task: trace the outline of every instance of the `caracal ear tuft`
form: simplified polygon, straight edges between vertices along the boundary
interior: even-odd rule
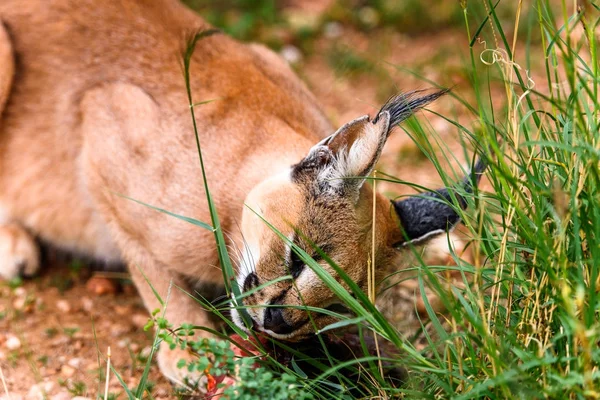
[[[384,105],[373,122],[376,123],[380,115],[384,112],[388,112],[390,117],[390,132],[396,126],[405,120],[418,110],[436,100],[445,94],[449,92],[449,89],[445,89],[441,90],[422,95],[428,90],[417,90],[399,94],[390,98]]]
[[[407,118],[416,111],[443,95],[447,91],[441,91],[420,96],[423,91],[414,91],[394,96],[384,105],[372,121],[367,114],[344,125],[331,135],[315,145],[304,159],[293,167],[292,178],[297,181],[302,181],[309,184],[315,195],[330,193],[358,198],[358,193],[366,179],[372,172],[381,155],[385,143],[393,127]]]

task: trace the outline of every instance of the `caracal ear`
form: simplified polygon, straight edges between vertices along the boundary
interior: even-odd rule
[[[421,96],[419,91],[394,96],[384,105],[372,121],[367,114],[344,125],[331,135],[315,145],[304,159],[293,167],[292,174],[293,179],[307,183],[319,194],[328,192],[356,197],[367,176],[372,172],[381,154],[384,145],[394,126],[403,121],[419,109],[447,92],[443,91]]]
[[[357,194],[365,179],[372,171],[381,154],[383,147],[388,136],[390,116],[386,110],[378,115],[377,121],[371,121],[367,114],[344,125],[331,135],[313,147],[302,161],[294,166],[292,172],[292,178],[298,181],[303,181],[313,188],[316,194],[332,193],[342,195],[350,195]]]

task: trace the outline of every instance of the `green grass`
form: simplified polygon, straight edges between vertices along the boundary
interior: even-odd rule
[[[204,368],[209,357],[221,357],[217,367],[228,373],[236,370],[249,379],[233,388],[231,398],[262,399],[282,381],[289,383],[290,397],[322,399],[338,398],[493,399],[515,398],[582,399],[599,397],[600,325],[598,317],[600,273],[600,106],[597,101],[600,78],[596,38],[598,5],[590,4],[584,14],[573,13],[570,2],[535,1],[533,13],[517,12],[508,24],[497,14],[493,2],[485,0],[485,16],[470,12],[470,3],[462,2],[465,31],[464,46],[470,50],[470,89],[459,88],[477,100],[473,104],[454,94],[455,99],[471,116],[472,126],[461,125],[456,119],[447,119],[460,132],[466,146],[482,153],[490,163],[486,176],[491,189],[462,194],[470,203],[463,217],[475,256],[472,264],[455,257],[462,282],[446,280],[447,267],[416,263],[411,270],[421,288],[429,287],[441,300],[448,312],[443,315],[435,313],[428,297],[422,297],[429,315],[422,328],[427,345],[419,350],[391,325],[349,278],[326,255],[322,254],[354,293],[350,293],[298,247],[293,249],[356,314],[349,322],[359,322],[358,330],[362,338],[374,335],[394,348],[399,356],[364,358],[342,362],[334,359],[322,338],[323,356],[313,360],[297,349],[289,349],[295,360],[285,365],[265,353],[258,369],[234,357],[215,342],[190,343],[185,340],[189,327],[174,329],[159,320],[159,338],[177,345],[192,346],[199,354],[198,362]],[[449,185],[462,173],[442,170],[447,161],[436,157],[438,147],[443,145],[435,131],[412,120],[409,133]],[[209,196],[213,229],[226,285],[233,280],[234,268],[229,258],[216,210]],[[382,362],[407,368],[409,376],[404,385],[393,385],[380,372]],[[223,303],[212,305],[200,301],[219,315],[230,305]],[[477,37],[485,38],[484,69]],[[228,321],[227,328],[246,339],[247,335]],[[235,286],[229,288],[238,302],[243,295]],[[192,42],[185,63],[188,81]],[[584,35],[577,36],[573,33],[585,25]],[[135,397],[141,397],[145,389],[138,386]],[[248,385],[250,379],[261,383],[259,387]],[[361,379],[351,378],[352,372],[360,372]],[[195,102],[188,90],[190,106]]]
[[[443,269],[421,265],[418,271],[419,279],[428,283],[442,300],[448,311],[445,317],[429,314],[439,340],[433,340],[425,351],[432,366],[424,366],[418,359],[406,360],[412,378],[403,390],[418,398],[594,398],[598,396],[598,307],[598,294],[600,211],[598,157],[599,139],[598,66],[595,37],[575,39],[571,32],[585,22],[581,17],[568,14],[566,1],[555,11],[542,0],[536,2],[538,17],[534,23],[542,39],[540,48],[529,47],[527,42],[512,42],[515,32],[506,32],[489,2],[489,17],[481,26],[487,45],[487,55],[496,57],[487,74],[471,76],[477,103],[469,107],[477,120],[476,129],[453,123],[480,148],[489,149],[490,168],[487,174],[492,190],[475,194],[464,220],[472,238],[471,244],[476,254],[475,263],[459,262],[465,289],[444,280]],[[531,81],[525,68],[532,60],[545,60],[546,76],[538,75]],[[481,59],[474,32],[468,32],[473,72]],[[597,19],[584,15],[588,33],[595,31]],[[512,57],[527,46],[525,58]],[[432,149],[424,148],[436,163]],[[484,92],[480,89],[488,85],[493,89]],[[450,181],[455,178],[439,170]],[[501,93],[503,108],[498,108]]]

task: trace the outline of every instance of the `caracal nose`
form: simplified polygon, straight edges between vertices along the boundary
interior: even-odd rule
[[[264,313],[264,318],[263,325],[264,329],[269,330],[277,334],[286,334],[291,333],[294,329],[294,327],[288,324],[283,317],[283,307],[267,306]]]

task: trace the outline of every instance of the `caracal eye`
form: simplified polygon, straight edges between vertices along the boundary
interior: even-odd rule
[[[295,251],[291,250],[290,253],[290,260],[289,271],[292,276],[293,279],[296,279],[300,275],[303,270],[305,266],[304,262],[302,261],[300,257]]]

